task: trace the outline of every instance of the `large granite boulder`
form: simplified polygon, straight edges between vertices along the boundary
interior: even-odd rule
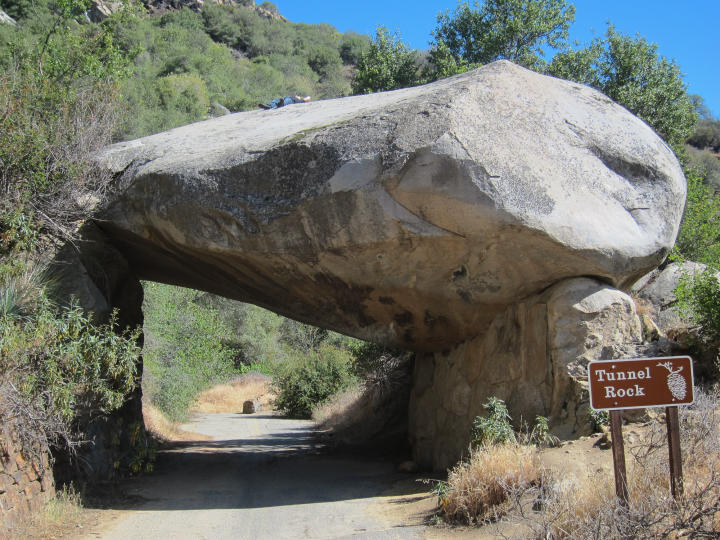
[[[591,276],[617,288],[627,287],[662,261],[673,244],[684,205],[686,183],[673,153],[647,125],[601,94],[587,87],[537,74],[503,60],[427,86],[229,115],[106,148],[97,161],[116,175],[118,194],[98,224],[140,278],[188,286],[262,306],[289,317],[374,341],[420,351],[442,351],[485,332],[494,318],[519,301],[570,277]]]

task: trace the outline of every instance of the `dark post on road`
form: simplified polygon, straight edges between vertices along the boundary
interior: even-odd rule
[[[628,492],[622,432],[622,410],[636,408],[665,407],[668,438],[671,492],[675,499],[683,495],[682,460],[681,456],[678,413],[678,405],[690,405],[694,400],[693,373],[692,359],[687,356],[677,357],[606,360],[591,362],[588,366],[588,377],[591,406],[597,410],[609,410],[616,492],[617,496],[623,505],[628,505]]]

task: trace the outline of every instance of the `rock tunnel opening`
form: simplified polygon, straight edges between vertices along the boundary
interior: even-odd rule
[[[407,415],[414,354],[387,348],[286,318],[254,305],[223,298],[210,293],[146,281],[143,285],[143,406],[146,420],[159,409],[174,422],[195,413],[245,413],[306,418],[312,415],[317,422],[325,445],[341,445],[362,448],[373,453],[408,454]]]

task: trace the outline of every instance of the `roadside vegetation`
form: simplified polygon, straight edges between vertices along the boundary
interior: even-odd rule
[[[615,496],[612,468],[594,475],[578,477],[561,470],[543,466],[543,448],[548,446],[526,430],[514,431],[501,401],[494,399],[487,404],[488,418],[478,418],[469,458],[448,472],[448,482],[438,482],[434,490],[438,498],[437,522],[480,525],[499,534],[509,525],[520,537],[553,539],[644,538],[666,538],[673,534],[696,538],[714,538],[720,525],[720,429],[718,425],[720,402],[717,392],[699,391],[694,406],[680,408],[685,495],[674,501],[669,490],[669,470],[665,426],[660,416],[634,429],[640,434],[626,448],[628,458],[629,506],[623,506]]]

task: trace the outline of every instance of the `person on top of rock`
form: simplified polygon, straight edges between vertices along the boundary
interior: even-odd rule
[[[286,96],[281,98],[277,98],[273,99],[270,103],[266,104],[259,104],[259,107],[265,109],[276,109],[291,104],[309,102],[311,98],[310,96],[302,97],[298,95],[293,96]]]

